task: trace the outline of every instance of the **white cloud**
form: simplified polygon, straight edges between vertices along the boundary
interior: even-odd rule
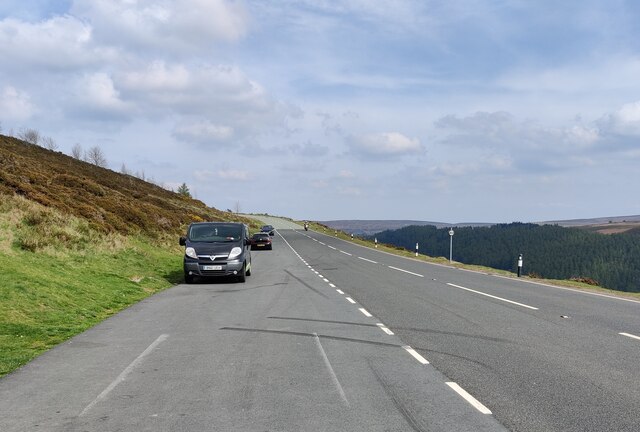
[[[203,170],[199,170],[194,173],[194,177],[201,182],[205,182],[218,179],[219,180],[247,181],[252,179],[251,173],[245,170],[225,169],[220,169],[216,171]]]
[[[181,55],[199,50],[210,50],[218,41],[236,41],[247,33],[248,15],[242,2],[217,0],[75,0],[71,11],[74,15],[82,17],[90,22],[99,41],[110,45],[142,48],[170,52],[176,55]]]
[[[636,137],[640,136],[640,101],[629,103],[624,105],[619,109],[613,113],[607,115],[600,122],[602,126],[607,132],[622,135]]]
[[[11,68],[16,67],[23,71],[27,65],[58,70],[71,70],[81,67],[111,61],[116,58],[116,51],[109,47],[101,47],[94,44],[91,26],[76,17],[65,15],[51,18],[43,21],[32,23],[10,18],[0,21],[0,55],[3,59],[3,68]]]
[[[228,142],[234,135],[234,129],[228,126],[216,124],[210,121],[198,121],[200,122],[191,123],[177,126],[173,132],[173,136],[182,141],[206,144],[214,142]]]
[[[105,73],[94,73],[83,78],[80,82],[76,91],[76,108],[85,115],[95,115],[104,116],[109,119],[119,118],[123,118],[133,113],[135,107],[121,99],[119,91],[115,88],[114,83],[111,77]]]
[[[35,109],[31,102],[29,94],[20,91],[11,86],[5,86],[0,94],[0,115],[2,120],[8,120],[23,121],[29,119],[34,114]]]
[[[396,132],[372,134],[351,137],[349,144],[355,153],[367,156],[380,157],[402,156],[403,155],[421,153],[423,149],[418,139],[411,139],[400,133]]]

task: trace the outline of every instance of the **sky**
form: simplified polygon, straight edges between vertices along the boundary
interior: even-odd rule
[[[193,196],[213,207],[320,221],[338,219],[404,219],[446,222],[530,222],[640,214],[640,2],[633,0],[384,0],[1,0],[0,5],[0,133],[16,135],[29,127],[55,140],[59,151],[70,154],[74,144],[86,149],[99,145],[114,172],[124,167],[172,190],[186,182]]]

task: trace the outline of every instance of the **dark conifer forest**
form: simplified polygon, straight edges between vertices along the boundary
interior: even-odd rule
[[[523,255],[523,274],[550,279],[590,279],[604,287],[626,292],[640,292],[640,234],[637,230],[619,234],[603,235],[576,228],[566,228],[555,225],[541,225],[524,223],[497,224],[490,227],[470,227],[456,228],[453,240],[453,260],[464,263],[479,265],[516,272],[519,253]],[[433,226],[410,226],[398,230],[384,231],[375,235],[379,242],[414,250],[418,241],[420,254],[449,257],[450,238],[447,229],[438,229]]]

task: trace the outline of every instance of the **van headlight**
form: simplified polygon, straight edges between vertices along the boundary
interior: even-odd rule
[[[193,247],[187,247],[185,250],[185,255],[191,258],[197,259],[198,258],[195,250]]]
[[[228,259],[232,259],[237,257],[238,256],[242,253],[242,249],[239,247],[234,247],[230,252],[228,256]]]

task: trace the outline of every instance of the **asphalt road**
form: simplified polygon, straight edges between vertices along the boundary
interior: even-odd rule
[[[244,284],[225,280],[178,286],[146,299],[71,340],[56,347],[0,381],[0,431],[420,431],[500,431],[506,428],[476,400],[477,394],[427,362],[421,354],[432,354],[421,341],[415,349],[370,307],[382,312],[382,306],[362,304],[355,285],[380,294],[404,285],[408,274],[379,271],[379,277],[396,276],[377,283],[368,263],[324,246],[297,231],[281,229],[274,239],[274,251],[256,251],[253,255],[253,273]]]
[[[640,377],[638,363],[640,356],[640,302],[595,295],[424,263],[379,252],[322,234],[302,231],[283,233],[290,244],[315,268],[386,325],[406,344],[413,347],[449,380],[457,382],[490,409],[497,420],[511,431],[640,431]]]
[[[0,431],[499,431],[640,431],[640,380],[637,373],[640,354],[640,303],[567,290],[429,264],[387,254],[271,218],[265,220],[277,228],[273,251],[253,252],[253,275],[243,284],[225,280],[177,286],[144,301],[50,351],[0,381]]]

